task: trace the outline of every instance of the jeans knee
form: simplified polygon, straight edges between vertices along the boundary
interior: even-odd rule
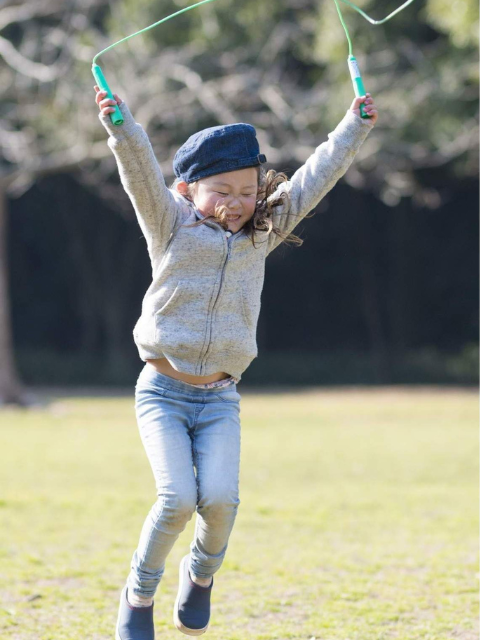
[[[191,518],[196,508],[196,496],[193,496],[170,493],[160,494],[153,508],[152,508],[154,520],[158,523],[161,523],[168,528],[179,528],[183,529]]]
[[[219,492],[214,492],[204,497],[199,504],[199,509],[204,517],[213,520],[218,520],[232,517],[236,515],[240,501],[236,493],[232,494]]]

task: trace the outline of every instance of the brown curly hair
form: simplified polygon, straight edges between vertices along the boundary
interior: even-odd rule
[[[247,235],[251,240],[254,247],[256,248],[255,240],[256,232],[262,232],[273,233],[280,237],[282,241],[299,246],[303,244],[303,240],[292,233],[284,232],[273,224],[273,216],[275,207],[288,204],[288,194],[281,191],[278,197],[269,201],[270,196],[275,193],[278,187],[284,182],[288,182],[288,178],[284,173],[271,170],[266,171],[263,167],[257,167],[258,183],[257,199],[254,214],[243,227]],[[210,219],[215,219],[226,231],[228,227],[227,208],[223,205],[217,205],[214,214],[206,217],[190,225],[184,225],[190,227],[200,226]],[[193,200],[195,182],[188,185],[188,198]],[[176,180],[172,186],[173,189],[180,180]]]

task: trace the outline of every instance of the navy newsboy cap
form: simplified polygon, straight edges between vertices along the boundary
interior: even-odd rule
[[[266,156],[260,153],[255,128],[251,125],[243,123],[232,124],[208,128],[194,134],[182,145],[175,155],[173,165],[176,177],[188,183],[192,183],[202,178],[222,173],[259,165],[266,162]]]

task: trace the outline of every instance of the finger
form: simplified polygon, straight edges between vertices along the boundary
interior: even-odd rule
[[[354,103],[356,104],[357,108],[358,107],[362,104],[365,103],[366,98],[365,96],[355,97]]]
[[[106,107],[101,110],[101,114],[106,116],[107,115],[114,112],[116,110],[112,107]]]
[[[105,99],[100,101],[99,105],[101,109],[102,108],[112,105],[114,107],[116,106],[116,102],[113,100],[109,98],[107,98]]]
[[[122,99],[116,94],[113,94],[116,101],[119,106],[122,102]]]
[[[106,91],[98,91],[96,95],[96,100],[97,104],[100,104],[100,101],[106,97],[107,93]]]

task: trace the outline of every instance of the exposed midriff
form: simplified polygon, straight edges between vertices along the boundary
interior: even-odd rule
[[[194,376],[182,373],[174,369],[166,358],[159,359],[150,359],[146,361],[160,373],[169,377],[191,384],[204,384],[221,380],[229,377],[229,374],[224,372],[219,372],[206,376]]]

